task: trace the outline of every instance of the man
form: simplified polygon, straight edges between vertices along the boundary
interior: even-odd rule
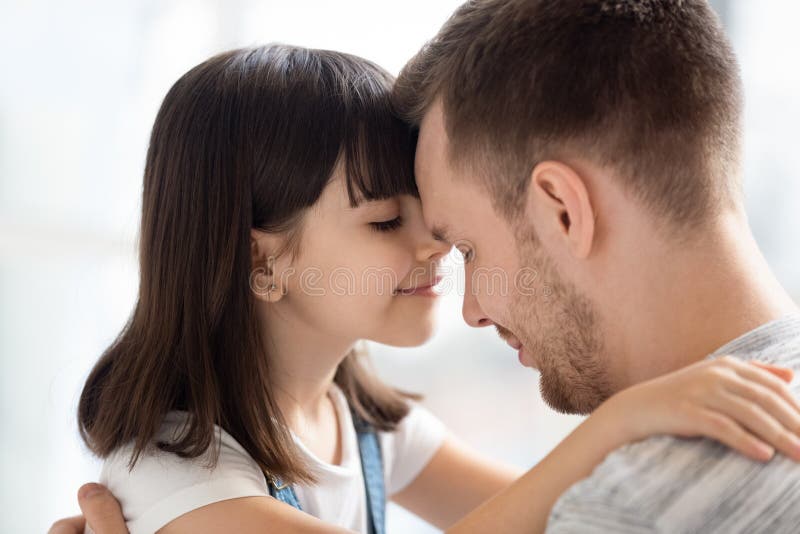
[[[493,288],[467,287],[463,308],[464,319],[474,327],[494,325],[527,365],[541,370],[541,394],[556,411],[587,414],[615,392],[716,354],[755,355],[800,370],[800,316],[796,305],[775,280],[752,237],[743,207],[740,180],[742,88],[733,52],[707,2],[700,0],[489,0],[461,6],[435,38],[405,68],[395,85],[400,111],[420,127],[415,169],[426,223],[465,254],[466,281],[476,280],[476,271],[500,268],[509,275],[535,268],[538,280],[507,294]],[[554,506],[548,524],[549,532],[797,532],[800,527],[800,469],[783,456],[759,466],[710,442],[665,438],[651,439],[616,451],[587,479],[568,490]],[[728,421],[709,418],[709,425],[728,425]]]
[[[757,351],[760,359],[800,370],[800,317],[797,307],[772,276],[751,235],[741,201],[741,85],[734,56],[711,9],[704,0],[487,0],[465,3],[400,75],[396,92],[399,111],[419,127],[416,170],[426,223],[464,253],[467,285],[463,308],[464,319],[473,327],[495,326],[528,366],[540,369],[542,395],[555,410],[588,414],[616,391],[724,352],[746,360]],[[662,437],[627,446],[611,454],[589,478],[569,489],[554,506],[548,525],[549,532],[795,532],[800,524],[800,469],[782,455],[760,465],[708,441]],[[90,519],[100,533],[125,532],[115,502],[104,491],[80,503],[86,515],[102,512]],[[484,270],[504,271],[513,283],[511,292],[468,283]],[[709,425],[730,425],[725,418],[709,417]]]

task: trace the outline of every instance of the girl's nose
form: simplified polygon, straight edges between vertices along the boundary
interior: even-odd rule
[[[422,211],[422,206],[419,199],[414,198],[409,201],[408,210],[408,220],[411,231],[415,237],[416,257],[417,261],[422,262],[427,262],[440,260],[450,252],[452,245],[435,237],[431,231],[425,224]]]

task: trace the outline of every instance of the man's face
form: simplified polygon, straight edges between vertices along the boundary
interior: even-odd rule
[[[589,413],[612,393],[603,354],[603,345],[592,303],[571,284],[560,277],[553,262],[539,244],[534,230],[523,214],[520,221],[511,222],[495,211],[489,194],[476,177],[466,175],[469,171],[456,170],[450,163],[448,145],[441,106],[438,102],[426,114],[421,124],[415,166],[418,187],[421,197],[425,222],[436,235],[457,247],[464,255],[466,285],[462,311],[465,321],[472,327],[495,326],[500,336],[518,351],[521,364],[540,369],[542,397],[556,410],[571,413]]]

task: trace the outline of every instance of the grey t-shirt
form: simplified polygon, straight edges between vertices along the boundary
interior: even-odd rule
[[[800,533],[800,465],[780,454],[765,464],[750,460],[718,443],[705,439],[688,439],[660,436],[623,447],[615,451],[587,478],[573,486],[557,501],[551,513],[547,528],[549,534],[578,533],[763,533]],[[744,359],[757,359],[791,368],[800,375],[800,315],[790,315],[763,325],[727,344],[708,357],[713,358],[728,354]],[[793,393],[800,396],[800,380],[796,379],[791,386]]]

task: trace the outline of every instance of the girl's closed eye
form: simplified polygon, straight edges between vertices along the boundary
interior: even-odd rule
[[[380,232],[389,232],[397,229],[402,226],[402,217],[397,215],[394,219],[369,223],[370,227],[374,230]]]

